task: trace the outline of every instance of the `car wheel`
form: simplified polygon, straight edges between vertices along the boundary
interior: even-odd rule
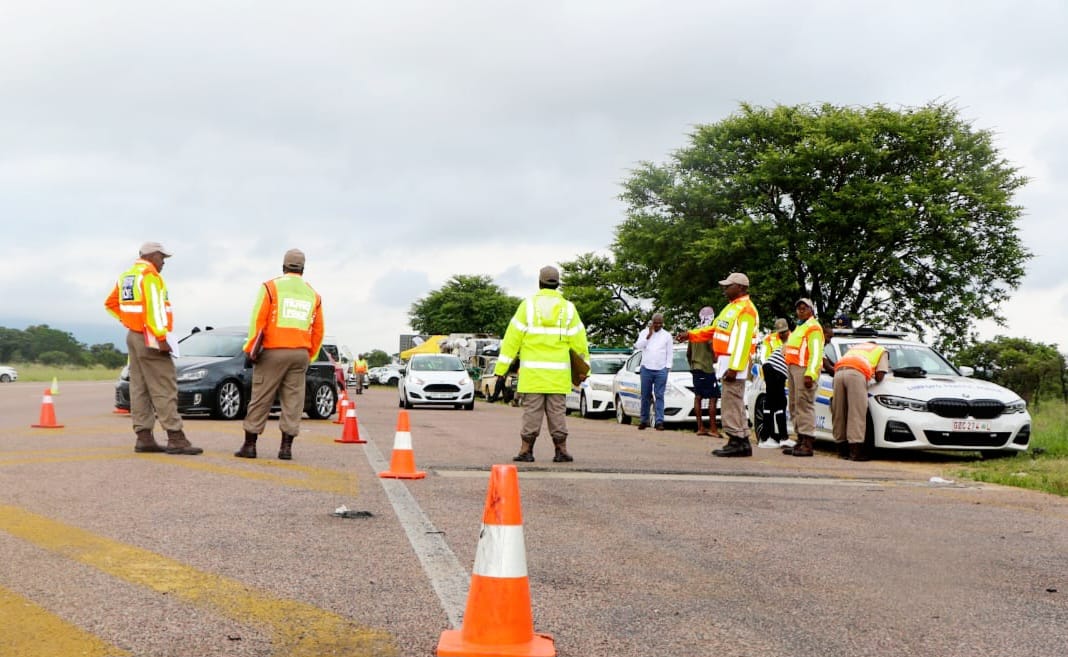
[[[243,392],[238,382],[233,380],[226,380],[216,389],[214,415],[217,419],[232,420],[239,418],[243,409]]]
[[[579,409],[581,417],[586,418],[590,417],[590,411],[589,411],[587,399],[584,393],[580,395],[580,407]]]
[[[387,385],[393,386],[397,385],[399,381],[399,377],[391,377],[386,381]]]
[[[463,406],[464,409],[470,411],[474,410],[475,405],[473,401]]]
[[[11,381],[10,375],[6,374],[0,374],[0,382],[7,383]]]
[[[403,395],[402,404],[405,409],[412,409],[414,405],[412,403],[408,397],[407,397],[406,390]]]
[[[762,394],[757,397],[755,404],[755,407],[753,415],[753,430],[759,441],[764,435],[764,426],[765,422],[764,417],[764,405],[766,400],[766,396]]]
[[[515,392],[510,388],[505,388],[502,393],[502,397],[505,403],[511,403],[515,396]]]
[[[627,415],[624,409],[619,396],[617,396],[615,400],[616,412],[616,419],[618,424],[625,425],[631,424],[631,417]]]
[[[398,400],[398,404],[400,408],[405,408],[404,400],[403,397],[399,397]]]
[[[309,417],[313,419],[325,419],[330,417],[334,413],[336,406],[336,398],[333,386],[326,383],[321,383],[316,389],[312,397],[312,405],[306,411]]]

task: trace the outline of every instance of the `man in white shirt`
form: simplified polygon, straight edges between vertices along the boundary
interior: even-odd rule
[[[663,314],[657,313],[652,316],[649,327],[640,333],[634,345],[635,350],[642,351],[640,374],[641,394],[639,431],[650,427],[650,407],[655,396],[655,406],[654,425],[656,430],[664,430],[664,412],[665,404],[664,395],[673,356],[673,340],[671,334],[663,328]]]

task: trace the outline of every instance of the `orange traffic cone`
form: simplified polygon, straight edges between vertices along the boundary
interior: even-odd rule
[[[340,393],[337,408],[337,416],[333,423],[336,424],[344,424],[347,413],[347,408],[350,404],[347,394],[343,389]]]
[[[390,469],[377,475],[381,478],[414,479],[423,479],[427,474],[423,471],[416,471],[408,415],[406,410],[399,411],[395,437],[394,447],[391,458]]]
[[[341,438],[333,441],[337,443],[362,444],[368,442],[360,438],[356,413],[355,404],[347,406],[346,415]]]
[[[517,470],[514,465],[493,465],[480,534],[461,630],[445,630],[440,636],[436,654],[440,657],[487,656],[519,656],[552,657],[556,655],[553,636],[534,632],[526,560]]]
[[[39,423],[30,425],[34,428],[62,428],[64,425],[57,424],[52,397],[51,389],[45,389],[39,416]]]
[[[113,414],[125,415],[129,415],[130,411],[128,409],[124,409],[119,407],[115,407],[114,411],[113,409]]]

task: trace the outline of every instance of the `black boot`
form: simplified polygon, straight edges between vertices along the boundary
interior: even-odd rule
[[[533,453],[533,443],[524,440],[521,444],[521,451],[511,460],[518,462],[534,462],[535,460]]]
[[[180,429],[176,431],[167,430],[168,438],[168,443],[165,449],[167,454],[196,455],[203,453],[203,449],[192,445],[185,435],[183,430]]]
[[[279,460],[291,460],[292,458],[291,450],[293,441],[295,436],[284,433],[283,432],[278,456]]]
[[[850,459],[850,449],[851,445],[846,441],[842,441],[840,442],[836,442],[837,452],[838,458],[848,460]]]
[[[713,455],[721,457],[752,457],[752,447],[748,437],[734,436],[730,436],[727,444],[724,448],[713,451]]]
[[[855,461],[861,462],[870,460],[866,453],[865,446],[863,443],[849,443],[848,447],[849,449],[849,453],[848,460]]]
[[[256,444],[258,438],[258,434],[246,431],[243,445],[238,451],[234,453],[235,457],[255,459],[257,457]]]

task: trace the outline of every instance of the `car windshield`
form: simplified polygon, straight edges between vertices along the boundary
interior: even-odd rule
[[[673,372],[690,372],[690,366],[687,357],[686,349],[674,349],[673,362],[671,368]]]
[[[200,331],[189,336],[180,341],[179,353],[183,357],[233,357],[242,353],[242,348],[246,340],[245,335],[216,333],[209,331]]]
[[[903,344],[884,344],[888,352],[889,363],[892,370],[908,368],[920,368],[928,375],[959,376],[959,372],[935,350],[925,345]]]
[[[611,358],[593,357],[590,362],[592,374],[597,374],[612,375],[622,368],[627,359],[624,355],[617,358]]]
[[[413,358],[411,362],[411,370],[416,371],[464,371],[463,365],[458,357],[446,355],[428,356]]]

